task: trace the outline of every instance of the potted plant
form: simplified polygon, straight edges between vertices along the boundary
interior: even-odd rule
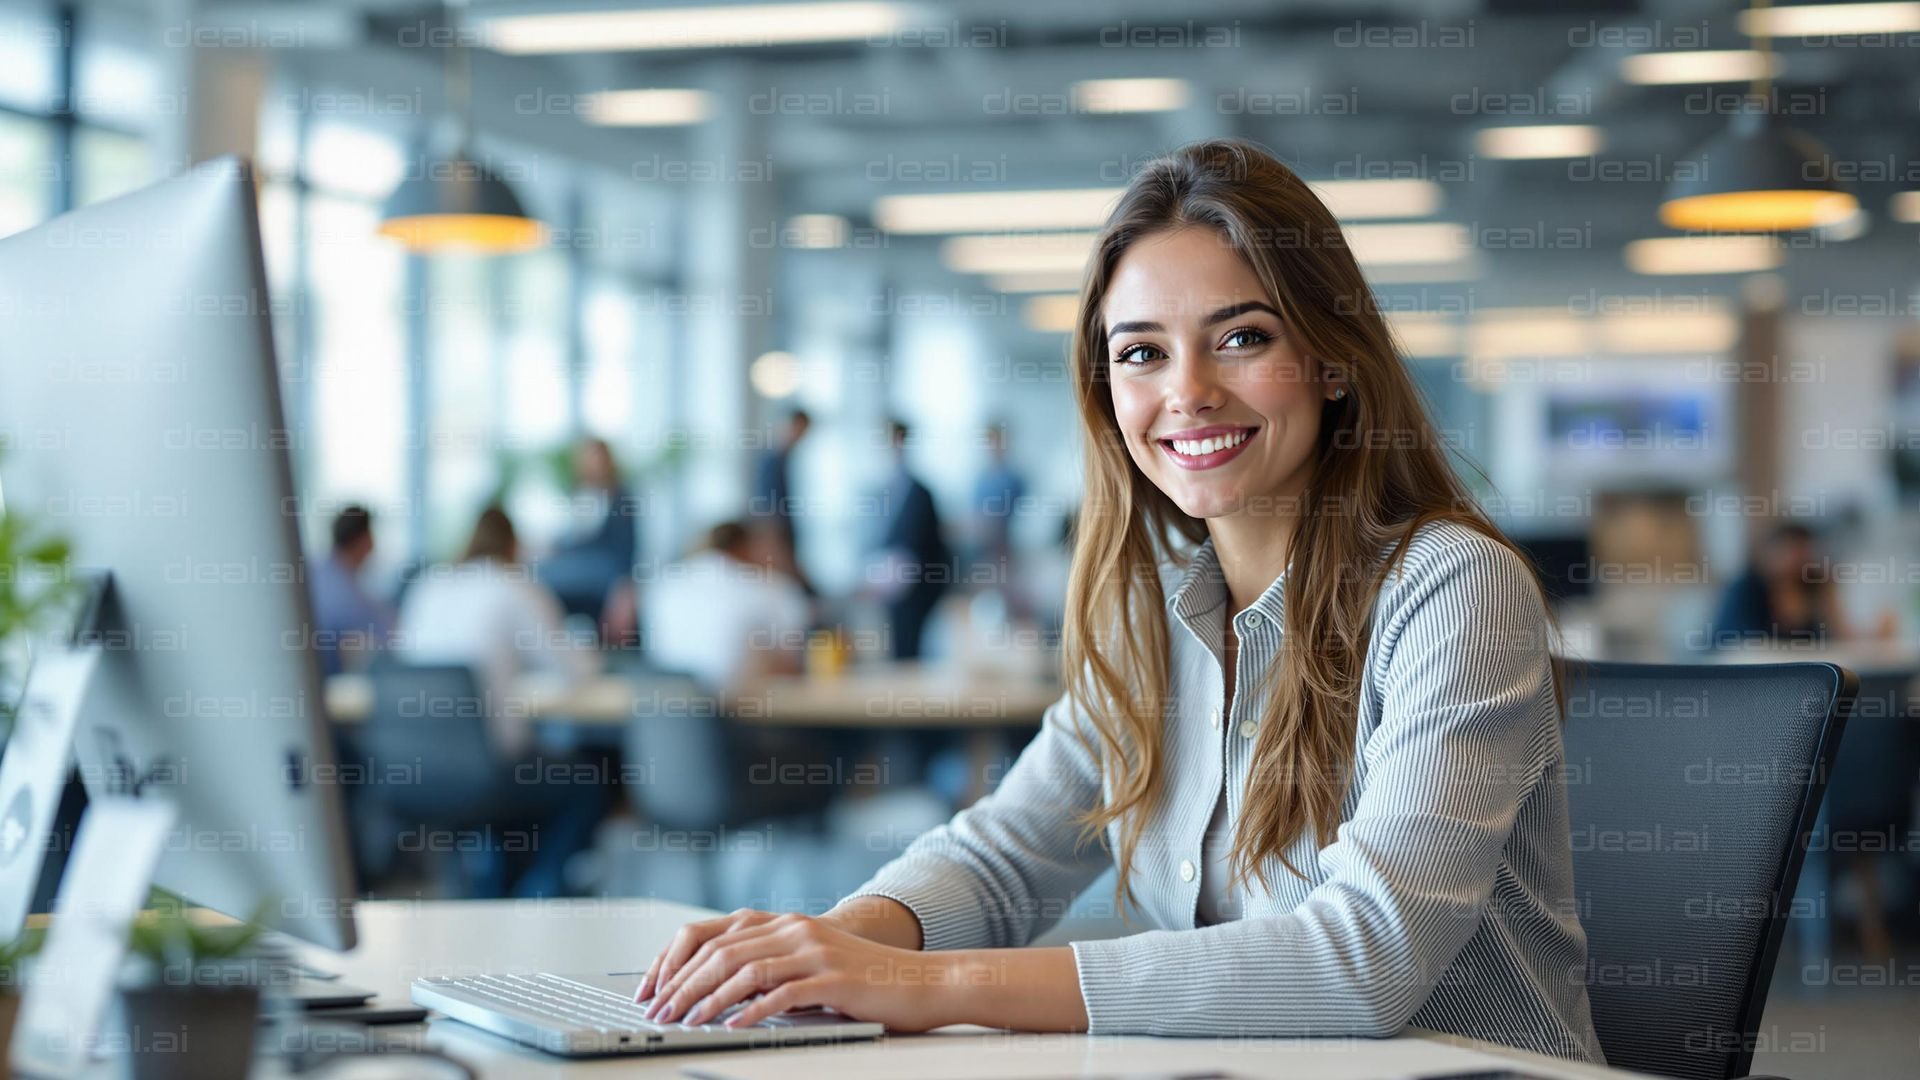
[[[191,917],[177,897],[156,893],[153,909],[136,922],[130,939],[136,974],[122,985],[121,999],[134,1080],[217,1080],[245,1078],[250,1068],[262,998],[261,962],[253,950],[262,928],[257,918],[236,924],[210,925]]]
[[[74,586],[70,571],[71,545],[66,538],[51,534],[16,510],[10,509],[0,496],[0,739],[11,731],[12,719],[25,681],[30,653],[29,636],[57,611]],[[4,460],[6,441],[0,437],[0,461]]]
[[[26,930],[13,940],[0,944],[0,1062],[6,1061],[10,1050],[12,1036],[19,1009],[26,961],[38,951],[44,938],[44,932],[39,930]]]

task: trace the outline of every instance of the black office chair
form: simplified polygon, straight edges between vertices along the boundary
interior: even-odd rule
[[[1588,935],[1590,1003],[1595,1027],[1609,1065],[1667,1076],[1716,1080],[1746,1076],[1801,863],[1858,681],[1852,673],[1829,664],[1699,666],[1569,663],[1564,735],[1578,913]]]

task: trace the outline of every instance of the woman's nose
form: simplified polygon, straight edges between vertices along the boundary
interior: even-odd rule
[[[1218,407],[1224,400],[1224,391],[1210,360],[1176,357],[1169,366],[1168,405],[1173,411],[1187,415],[1195,415]]]

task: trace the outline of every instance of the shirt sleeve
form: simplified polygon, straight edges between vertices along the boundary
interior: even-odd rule
[[[1318,860],[1328,877],[1295,910],[1197,929],[1149,932],[1116,940],[1074,943],[1079,981],[1094,1033],[1140,1033],[1162,1035],[1391,1036],[1406,1025],[1480,925],[1520,804],[1544,771],[1559,737],[1543,611],[1525,568],[1513,553],[1491,542],[1445,548],[1396,583],[1389,616],[1375,624],[1379,648],[1392,648],[1381,685],[1380,720],[1356,763],[1356,808]]]
[[[852,895],[884,895],[908,907],[920,923],[925,950],[1024,946],[1054,923],[1111,860],[1098,837],[1082,841],[1077,817],[1098,803],[1102,784],[1096,762],[1073,728],[1083,720],[1065,695],[1047,709],[1040,731],[1019,756],[998,788],[945,824],[921,836]]]

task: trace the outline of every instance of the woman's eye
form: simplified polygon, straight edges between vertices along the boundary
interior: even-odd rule
[[[1230,348],[1242,348],[1253,347],[1272,339],[1270,334],[1256,328],[1240,328],[1229,333],[1223,341],[1223,345]]]
[[[1123,364],[1132,363],[1142,363],[1159,358],[1160,351],[1153,346],[1145,344],[1138,344],[1123,350],[1114,358],[1114,362]]]

